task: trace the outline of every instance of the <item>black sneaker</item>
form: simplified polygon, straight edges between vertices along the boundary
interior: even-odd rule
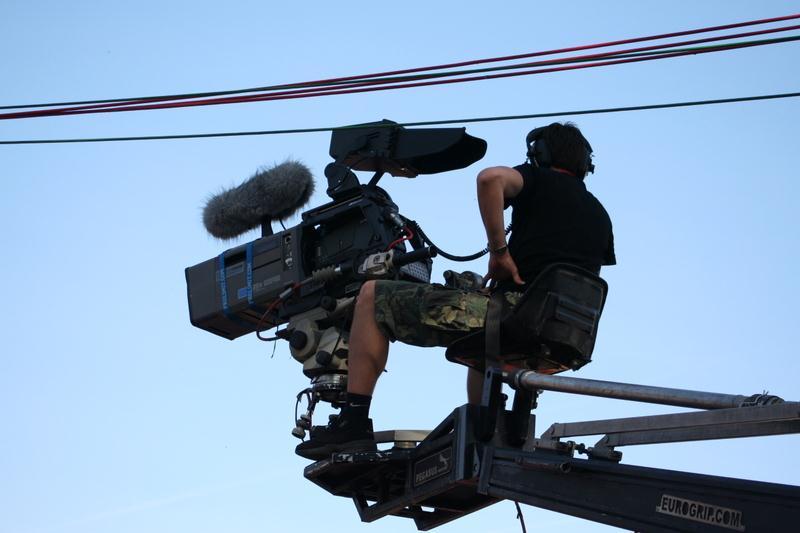
[[[328,425],[324,427],[320,426],[313,427],[310,433],[310,440],[300,443],[295,450],[298,455],[307,459],[318,460],[328,458],[332,453],[349,452],[376,451],[377,447],[374,440],[373,426],[370,418],[350,420],[338,416],[332,417]]]

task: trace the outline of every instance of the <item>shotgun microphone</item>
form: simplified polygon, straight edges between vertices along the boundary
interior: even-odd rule
[[[296,212],[307,203],[314,189],[313,177],[308,167],[297,161],[288,160],[270,168],[261,168],[250,178],[239,185],[221,192],[209,198],[203,211],[203,222],[207,230],[212,236],[222,239],[232,239],[250,230],[260,226],[265,220],[280,220],[288,217]]]

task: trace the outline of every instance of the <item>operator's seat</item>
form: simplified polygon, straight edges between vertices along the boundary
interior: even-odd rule
[[[548,265],[533,281],[516,305],[501,317],[499,330],[500,340],[499,360],[517,366],[524,366],[541,373],[551,374],[570,369],[576,370],[591,361],[600,317],[605,303],[608,287],[602,278],[582,268],[564,263]],[[483,371],[485,366],[486,350],[486,329],[466,336],[452,343],[446,350],[446,359]]]

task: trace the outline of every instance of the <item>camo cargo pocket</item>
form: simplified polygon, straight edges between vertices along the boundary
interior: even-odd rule
[[[469,332],[483,328],[486,313],[488,298],[482,294],[442,288],[425,292],[421,305],[421,323],[432,328],[445,331],[462,332]]]
[[[464,335],[483,328],[488,302],[488,296],[482,293],[466,292],[435,285],[398,281],[379,280],[376,284],[375,297],[375,318],[380,331],[390,340],[423,347],[440,346],[445,347]],[[512,306],[519,297],[519,293],[507,293],[506,298]]]

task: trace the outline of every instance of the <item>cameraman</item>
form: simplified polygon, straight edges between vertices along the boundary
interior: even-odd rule
[[[590,145],[573,123],[555,123],[532,131],[528,136],[528,163],[513,167],[491,167],[480,172],[477,178],[478,203],[490,251],[486,280],[494,290],[503,290],[506,301],[513,306],[525,290],[525,281],[532,281],[548,263],[567,262],[599,274],[601,265],[616,264],[611,221],[603,206],[586,188],[582,178],[592,169]],[[377,280],[364,283],[356,303],[350,336],[349,369],[347,403],[327,427],[313,427],[310,440],[297,445],[296,454],[312,459],[321,459],[335,452],[375,450],[372,422],[368,415],[374,387],[387,362],[389,342],[395,340],[419,346],[446,346],[464,335],[483,328],[489,297],[487,293],[462,291],[441,286],[409,282]],[[479,402],[483,377],[480,372],[469,368],[467,386],[469,403]],[[513,234],[506,244],[503,211],[511,205]]]

